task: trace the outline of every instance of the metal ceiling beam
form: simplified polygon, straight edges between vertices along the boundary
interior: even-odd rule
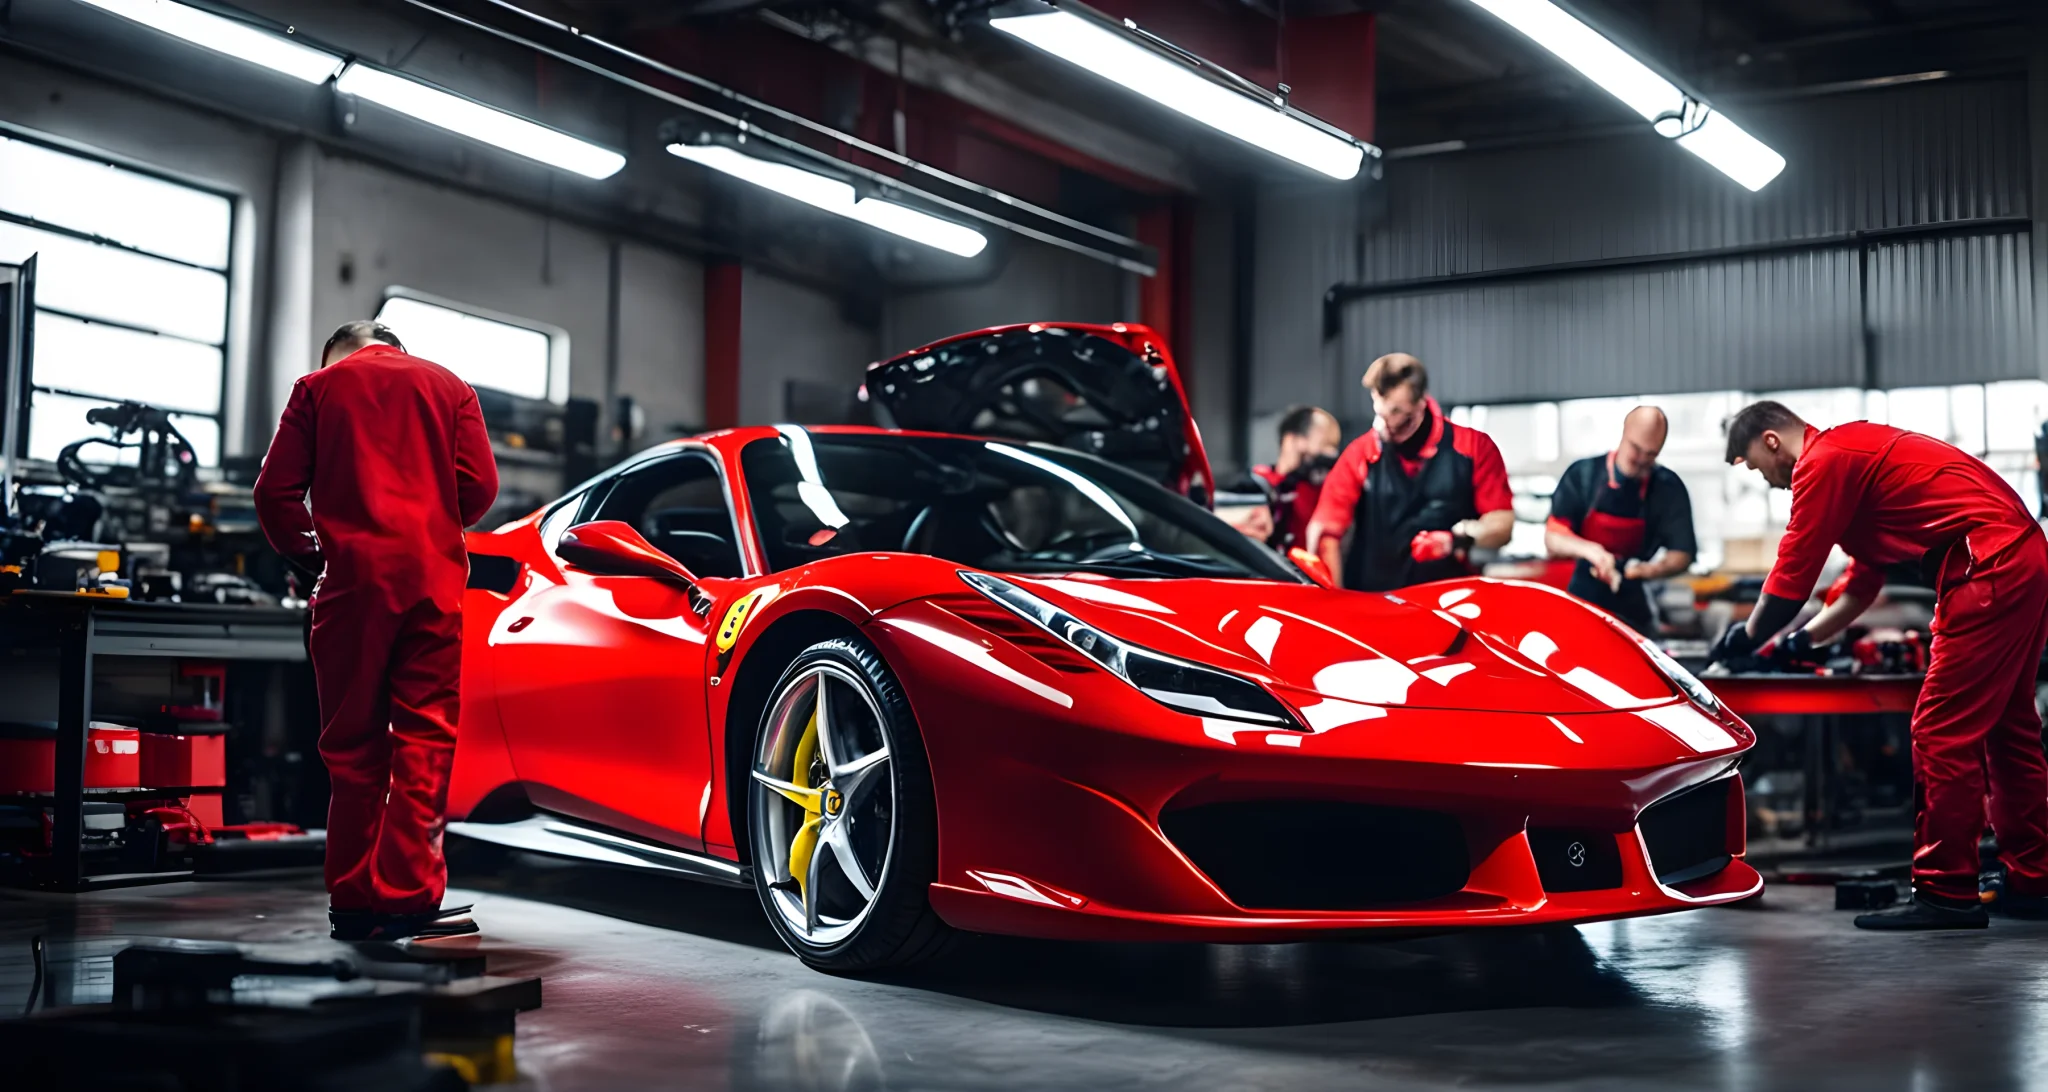
[[[1140,242],[978,184],[766,102],[500,0],[405,0],[408,5],[528,48],[685,110],[708,122],[730,128],[798,160],[806,160],[873,185],[912,194],[939,208],[1148,276],[1157,272],[1157,253]],[[808,145],[788,133],[804,135],[852,148],[903,169],[903,178],[864,167]],[[669,88],[679,84],[711,97],[719,105],[709,105]]]
[[[1194,173],[1185,157],[1157,143],[1027,91],[940,48],[906,43],[901,45],[901,76],[910,85],[938,92],[1064,146],[1092,160],[1166,188],[1192,192],[1195,188]],[[781,17],[763,19],[770,25],[836,51],[893,77],[898,73],[898,41],[880,35],[842,36],[831,42],[820,42],[803,24]]]

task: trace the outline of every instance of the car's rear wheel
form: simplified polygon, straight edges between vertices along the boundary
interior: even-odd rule
[[[936,833],[930,773],[916,724],[892,672],[872,646],[856,637],[820,641],[798,656],[775,685],[757,731],[749,787],[749,830],[757,891],[771,924],[789,947],[809,965],[833,972],[873,971],[917,961],[940,950],[949,933],[929,907],[927,888],[936,875]]]

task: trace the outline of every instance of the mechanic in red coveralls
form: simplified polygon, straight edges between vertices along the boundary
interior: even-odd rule
[[[1831,640],[1866,608],[1881,590],[1886,565],[1918,561],[1938,593],[1929,668],[1910,724],[1918,793],[1912,901],[1901,907],[1857,917],[1857,927],[1884,930],[1982,928],[1988,920],[1979,895],[1979,843],[1988,810],[2008,876],[1995,908],[2016,917],[2048,918],[2048,772],[2034,700],[2036,666],[2048,635],[2048,541],[2012,488],[1983,462],[1928,436],[1864,421],[1817,431],[1780,403],[1763,401],[1743,409],[1729,424],[1727,459],[1754,467],[1771,486],[1792,491],[1791,515],[1774,568],[1749,620],[1732,625],[1713,650],[1711,662],[1746,657],[1799,614],[1836,544],[1851,558],[1842,593],[1799,631],[1783,639],[1794,655]]]
[[[312,597],[309,647],[322,715],[320,750],[332,780],[325,863],[333,936],[353,940],[452,935],[477,931],[463,913],[439,908],[447,880],[441,842],[459,709],[461,601],[468,575],[464,528],[481,518],[497,495],[497,471],[474,391],[447,369],[407,354],[392,331],[372,322],[351,322],[338,329],[323,348],[322,368],[296,381],[254,489],[259,518],[267,539],[285,558],[321,575]]]
[[[1620,443],[1609,453],[1577,460],[1559,478],[1546,528],[1546,546],[1551,556],[1577,560],[1567,589],[1571,594],[1616,616],[1644,635],[1653,635],[1655,621],[1644,583],[1685,572],[1698,550],[1688,489],[1675,472],[1656,463],[1668,434],[1668,422],[1661,409],[1639,405],[1625,417]]]
[[[1496,549],[1509,541],[1513,527],[1512,498],[1502,457],[1492,440],[1481,431],[1452,424],[1428,392],[1428,374],[1421,360],[1401,352],[1376,358],[1362,380],[1371,395],[1375,416],[1374,428],[1348,445],[1325,481],[1308,537],[1310,551],[1320,557],[1342,588],[1377,591],[1470,574],[1465,554],[1473,547]],[[1353,530],[1348,548],[1342,545],[1347,530]]]
[[[1254,466],[1251,471],[1273,490],[1271,535],[1265,541],[1283,554],[1289,549],[1306,546],[1308,525],[1314,517],[1324,482],[1340,451],[1342,427],[1333,415],[1317,407],[1299,405],[1288,408],[1278,423],[1278,454],[1273,464]]]

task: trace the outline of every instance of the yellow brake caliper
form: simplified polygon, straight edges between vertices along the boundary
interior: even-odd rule
[[[789,871],[808,907],[809,892],[805,888],[809,865],[817,847],[819,831],[823,823],[823,795],[810,784],[811,770],[818,748],[818,723],[816,706],[796,746],[791,777],[792,784],[805,791],[803,799],[791,798],[804,810],[805,820],[793,838],[789,855]]]

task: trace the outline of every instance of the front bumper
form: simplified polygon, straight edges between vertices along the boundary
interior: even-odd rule
[[[1743,802],[1733,765],[1741,747],[1706,755],[1608,714],[1574,720],[1576,736],[1535,715],[1393,708],[1377,719],[1324,733],[1275,740],[1206,730],[1203,720],[1168,710],[1100,671],[1058,669],[926,601],[889,610],[868,630],[898,674],[918,720],[932,769],[939,822],[939,870],[929,895],[940,917],[962,930],[1055,938],[1267,942],[1330,933],[1582,922],[1666,912],[1739,900],[1761,890],[1761,876],[1742,860]],[[1247,888],[1197,866],[1203,849],[1175,843],[1161,818],[1215,805],[1322,801],[1334,808],[1426,815],[1455,824],[1456,874],[1450,885],[1382,904],[1292,902],[1282,908],[1239,904],[1226,891]],[[1413,857],[1363,834],[1336,840],[1322,830],[1273,828],[1256,834],[1279,870],[1402,870]],[[1552,890],[1572,883],[1546,885],[1537,847],[1552,854],[1562,832],[1592,857],[1612,863],[1615,883],[1592,890]],[[1690,807],[1681,849],[1652,852],[1641,822],[1648,807],[1689,791],[1715,792],[1717,812]],[[1670,840],[1668,818],[1649,837]]]

